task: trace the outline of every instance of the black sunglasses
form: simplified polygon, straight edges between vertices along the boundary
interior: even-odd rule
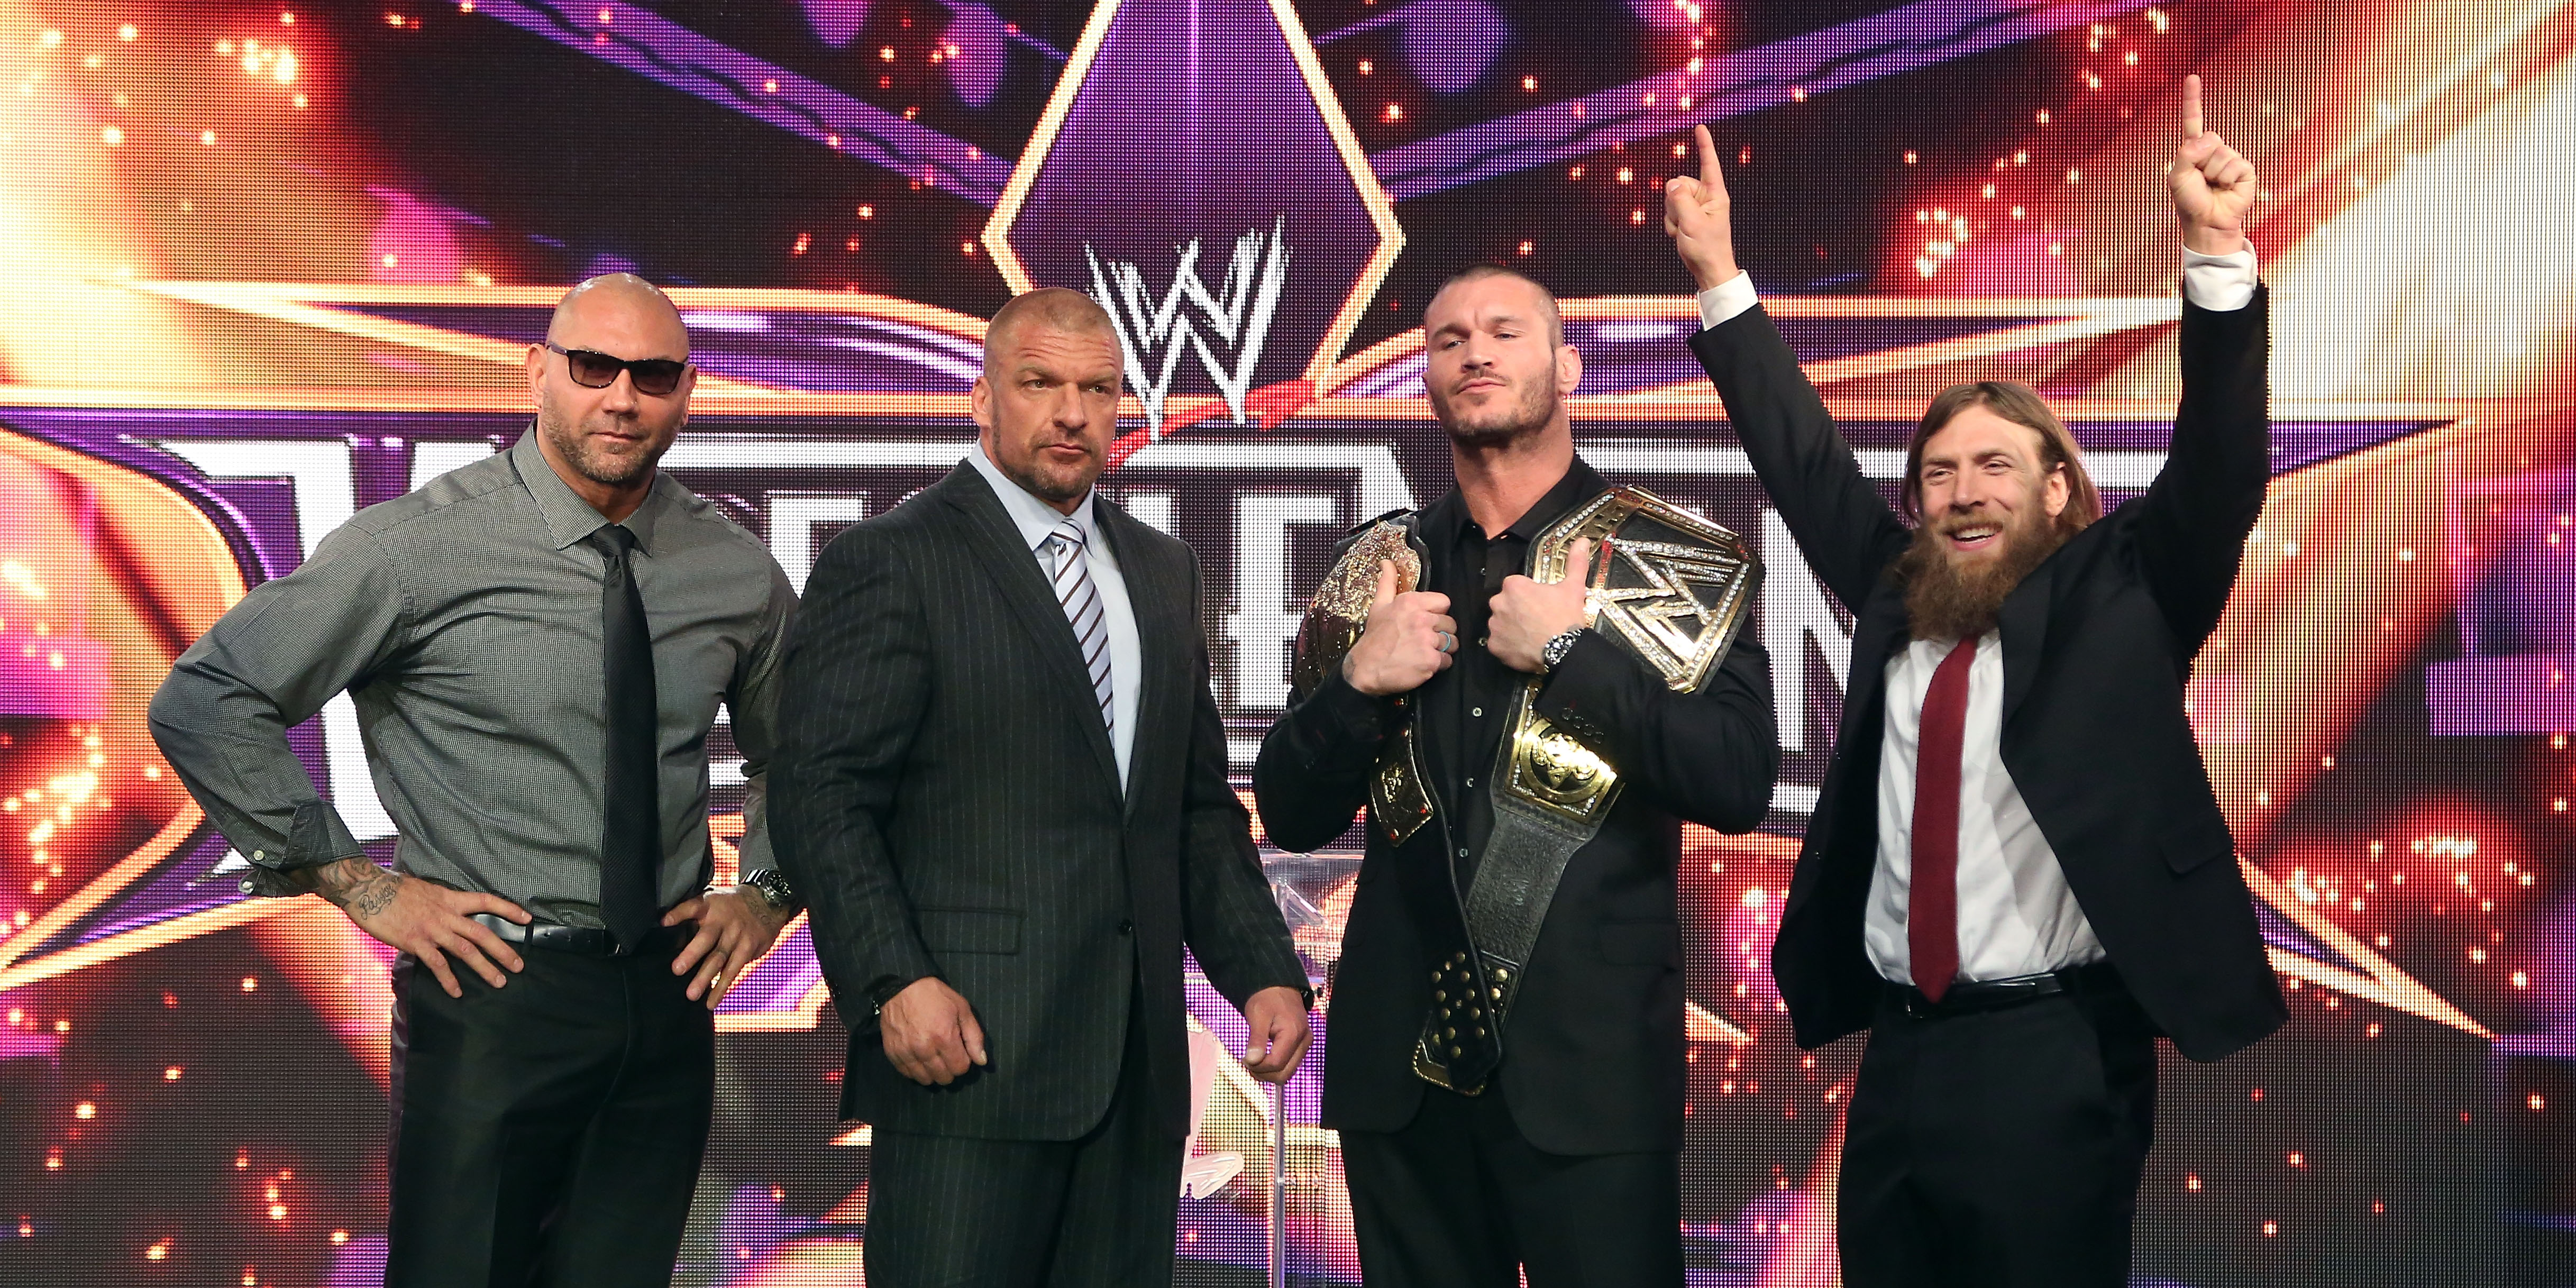
[[[689,364],[685,360],[655,359],[628,360],[591,350],[566,348],[547,340],[545,348],[566,358],[568,371],[576,383],[589,388],[606,388],[613,384],[621,371],[630,372],[634,389],[639,393],[654,396],[666,396],[675,392]]]

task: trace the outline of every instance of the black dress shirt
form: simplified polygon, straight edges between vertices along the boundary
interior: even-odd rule
[[[1563,515],[1609,487],[1600,475],[1578,457],[1560,481],[1501,533],[1489,535],[1475,522],[1461,493],[1453,489],[1423,512],[1419,531],[1429,551],[1422,588],[1447,595],[1459,630],[1459,650],[1452,666],[1437,674],[1418,691],[1428,766],[1444,800],[1458,802],[1453,824],[1460,888],[1469,883],[1493,827],[1490,796],[1482,787],[1494,764],[1515,695],[1529,677],[1503,663],[1488,648],[1490,604],[1507,577],[1526,574],[1530,545]]]

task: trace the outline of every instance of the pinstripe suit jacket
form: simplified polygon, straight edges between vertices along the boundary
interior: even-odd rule
[[[1100,500],[1094,514],[1128,584],[1143,648],[1128,788],[1121,798],[1113,753],[1069,623],[997,495],[969,463],[914,498],[834,539],[817,562],[786,654],[780,755],[772,770],[772,831],[779,864],[810,904],[816,953],[852,1032],[840,1114],[898,1130],[996,1139],[1071,1140],[1102,1121],[1118,1081],[1132,997],[1142,997],[1149,1094],[1164,1128],[1177,1140],[1189,1125],[1182,954],[1186,943],[1215,987],[1237,1005],[1262,988],[1306,982],[1258,863],[1246,812],[1230,787],[1223,727],[1211,693],[1196,560],[1188,547]],[[936,974],[970,1002],[985,1033],[990,1062],[948,1088],[925,1088],[897,1074],[883,1053],[870,993]]]

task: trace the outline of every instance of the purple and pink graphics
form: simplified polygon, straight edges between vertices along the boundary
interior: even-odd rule
[[[1323,382],[1402,241],[1401,233],[1290,8],[1261,0],[1106,0],[1097,9],[984,235],[995,261],[1015,290],[1059,285],[1089,291],[1109,309],[1121,332],[1129,384],[1159,431],[1166,395],[1218,395],[1237,424],[1253,420],[1250,391],[1302,381],[1308,393]]]

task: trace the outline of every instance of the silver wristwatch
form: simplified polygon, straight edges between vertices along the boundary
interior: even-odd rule
[[[1577,626],[1554,636],[1543,645],[1540,655],[1540,675],[1551,673],[1563,660],[1579,640],[1590,628],[1586,626]]]
[[[740,886],[757,891],[774,910],[792,913],[801,907],[787,878],[778,869],[765,869],[742,874],[739,879]]]

